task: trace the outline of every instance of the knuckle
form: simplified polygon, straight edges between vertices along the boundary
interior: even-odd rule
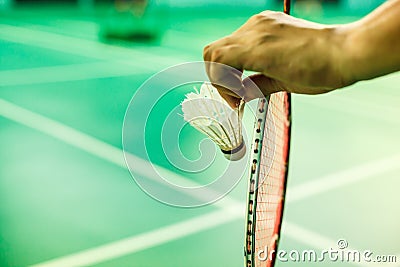
[[[206,60],[210,60],[211,46],[211,44],[208,45],[203,48],[203,59]]]
[[[274,39],[274,35],[268,32],[264,32],[266,33],[262,33],[257,36],[255,43],[258,45],[263,45],[268,42],[273,40]]]
[[[222,47],[221,48],[220,50],[222,50],[219,52],[225,54],[233,51],[238,45],[232,42],[228,42],[227,44]]]
[[[261,12],[257,14],[256,14],[251,17],[252,20],[256,20],[257,21],[263,19],[264,15],[263,13],[265,12]]]
[[[269,16],[275,13],[275,12],[270,10],[266,10],[259,13],[259,14],[263,16]]]
[[[265,17],[262,13],[263,12],[256,14],[250,17],[248,21],[248,23],[256,24],[260,22],[261,21],[263,21]]]
[[[264,11],[252,16],[249,21],[250,21],[256,25],[265,23],[269,23],[275,19],[276,15],[275,15],[277,12],[267,10],[265,11]]]
[[[221,59],[225,53],[226,47],[230,46],[231,41],[232,41],[230,36],[227,36],[210,44],[204,47],[203,52],[203,58],[207,61],[217,61]]]
[[[211,57],[212,61],[217,62],[218,62],[222,59],[224,52],[222,48],[217,48],[212,51]]]
[[[280,16],[278,15],[282,13],[280,12],[268,10],[266,10],[259,13],[265,17],[274,17],[278,16]]]

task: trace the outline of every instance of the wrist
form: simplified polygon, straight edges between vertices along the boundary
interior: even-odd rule
[[[362,57],[361,52],[357,44],[354,40],[354,35],[355,28],[350,24],[346,24],[344,25],[339,25],[332,28],[334,38],[333,42],[334,42],[332,55],[333,55],[334,66],[337,66],[336,72],[337,72],[341,80],[341,87],[348,86],[360,80],[360,78],[355,70],[359,71],[357,64]]]
[[[345,76],[348,83],[348,85],[359,81],[371,79],[385,73],[385,67],[381,63],[387,61],[384,56],[377,53],[377,49],[385,50],[386,48],[376,41],[377,37],[374,36],[373,29],[369,29],[367,25],[364,25],[364,20],[340,26],[340,35],[342,35],[343,43],[342,48],[343,52],[344,68],[347,75]]]

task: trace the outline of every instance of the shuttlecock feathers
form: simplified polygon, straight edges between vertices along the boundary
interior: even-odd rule
[[[217,144],[227,158],[231,160],[239,160],[244,156],[246,149],[242,134],[242,119],[244,104],[242,100],[241,103],[237,108],[232,109],[221,96],[218,92],[216,88],[209,83],[204,83],[201,87],[199,91],[197,90],[186,95],[186,97],[182,103],[182,109],[185,121],[186,121],[195,128],[205,134]]]

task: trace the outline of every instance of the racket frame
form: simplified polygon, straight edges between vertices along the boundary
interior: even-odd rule
[[[245,262],[245,267],[254,267],[255,261],[255,257],[258,252],[255,251],[255,242],[257,201],[260,167],[262,144],[265,128],[265,123],[267,118],[268,106],[270,100],[270,96],[259,99],[256,114],[255,128],[252,145],[252,154],[249,171],[248,192],[247,201],[245,231],[245,244],[244,248]],[[283,92],[287,95],[288,127],[288,132],[287,149],[285,163],[285,173],[280,211],[279,225],[277,225],[277,236],[275,242],[275,250],[278,250],[279,241],[284,209],[284,205],[287,183],[289,161],[291,130],[292,119],[291,108],[291,94],[287,92]],[[290,14],[291,0],[284,0],[284,13]],[[274,266],[276,258],[276,253],[274,253],[270,265]]]
[[[268,113],[268,107],[270,99],[268,95],[267,97],[259,99],[257,106],[255,123],[252,146],[251,149],[251,158],[249,170],[248,190],[247,201],[245,229],[245,244],[244,249],[245,263],[245,267],[255,267],[255,258],[259,252],[255,251],[256,236],[255,238],[257,217],[256,215],[258,190],[260,175],[260,163],[262,152],[262,146],[265,129],[265,125]],[[287,94],[288,108],[288,137],[287,150],[285,162],[285,173],[281,203],[281,209],[277,233],[278,234],[275,241],[275,251],[278,247],[280,234],[284,209],[284,205],[287,182],[290,146],[291,126],[291,93],[283,92]],[[274,266],[276,257],[276,253],[274,253],[271,262],[271,266]],[[270,252],[268,251],[267,257],[269,257]]]

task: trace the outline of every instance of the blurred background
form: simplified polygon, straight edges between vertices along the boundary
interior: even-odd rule
[[[122,130],[125,112],[131,99],[144,82],[158,72],[173,65],[202,59],[202,50],[205,45],[232,32],[254,14],[263,10],[282,10],[283,1],[167,0],[106,1],[94,0],[57,1],[25,0],[0,0],[0,266],[107,266],[168,267],[243,266],[244,218],[246,195],[246,171],[239,183],[223,200],[198,208],[183,208],[168,206],[150,197],[134,182],[126,166],[122,149]],[[350,248],[373,251],[375,255],[397,255],[397,263],[356,263],[342,262],[296,263],[296,266],[400,266],[400,221],[398,189],[400,185],[400,108],[399,73],[362,83],[325,95],[317,96],[293,96],[293,123],[288,190],[280,248],[288,250],[324,249],[337,248],[337,240],[346,239]],[[206,175],[189,173],[176,169],[162,152],[162,140],[178,141],[182,153],[188,160],[206,156],[210,147],[198,149],[202,137],[191,128],[183,129],[179,136],[160,137],[163,116],[178,106],[188,89],[181,89],[162,98],[149,119],[146,134],[142,127],[131,127],[132,140],[146,140],[148,157],[152,163],[182,179],[205,184],[218,175],[227,163],[216,149],[216,157]],[[318,22],[334,24],[352,22],[365,15],[383,2],[375,0],[339,0],[335,1],[293,0],[292,12],[294,16]],[[130,152],[138,162],[136,169],[145,176],[148,163],[139,150]],[[243,125],[250,135],[253,124],[251,113],[247,111]],[[166,81],[161,80],[149,95],[158,93]],[[136,106],[138,115],[147,104],[144,97],[143,106]],[[278,262],[276,266],[291,266],[295,263]],[[171,156],[179,160],[181,152]]]

